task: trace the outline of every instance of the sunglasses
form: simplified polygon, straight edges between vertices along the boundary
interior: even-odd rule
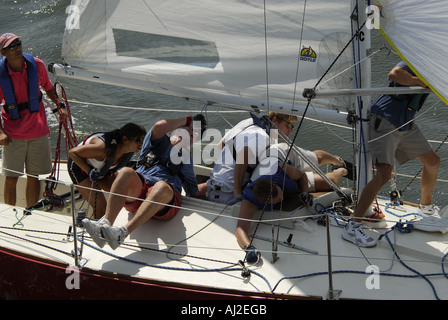
[[[19,40],[11,44],[7,47],[9,50],[13,50],[17,47],[22,45],[22,42]]]
[[[135,138],[135,142],[139,144],[139,143],[143,143],[143,142],[145,138],[146,137],[141,137],[136,139]]]
[[[293,129],[294,129],[295,124],[294,124],[291,122],[282,118],[278,117],[275,117],[278,119],[285,122],[288,129],[292,130]]]
[[[294,128],[294,124],[291,122],[286,120],[282,120],[286,122],[286,125],[288,129],[293,130]]]

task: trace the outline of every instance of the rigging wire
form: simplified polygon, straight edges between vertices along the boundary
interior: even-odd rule
[[[379,53],[383,50],[390,50],[388,47],[384,46],[381,47],[367,56],[355,62],[350,66],[342,70],[331,77],[329,77],[326,81],[322,81],[320,85],[323,85],[328,82],[340,76],[346,72],[351,70],[350,69],[359,67],[360,64],[368,59],[370,59],[374,56]]]
[[[266,86],[266,99],[268,112],[270,110],[270,106],[269,85],[269,72],[268,53],[268,49],[267,28],[267,15],[266,4],[266,0],[264,0],[263,3],[263,8],[264,26],[265,54],[265,66]]]
[[[319,79],[313,88],[314,91],[319,85],[331,69],[335,64],[338,59],[340,58],[343,53],[353,41],[359,34],[362,29],[365,25],[367,21],[367,20],[359,27],[351,38],[336,57],[334,60],[323,74]],[[299,132],[302,126],[304,119],[309,108],[311,104],[311,98],[306,99],[308,100],[305,110],[301,118],[300,122],[296,131],[290,147],[286,156],[286,158],[288,158],[291,152],[292,148],[292,144],[294,144],[297,138]]]
[[[268,77],[267,76],[267,78],[268,78]],[[215,217],[215,219],[216,219],[216,218]]]
[[[101,251],[116,258],[130,262],[146,266],[177,271],[199,271],[208,272],[245,271],[241,268],[228,267],[209,269],[190,269],[171,267],[160,267],[160,266],[133,259],[129,259],[111,253],[104,250],[100,250]],[[411,275],[387,273],[385,271],[381,271],[380,276],[400,277],[411,278],[418,278],[420,277],[426,280],[430,285],[437,299],[437,293],[429,278],[435,276],[443,276],[448,277],[444,269],[443,262],[447,255],[445,254],[442,260],[442,273],[423,274],[412,268],[407,268],[416,275]],[[280,283],[287,279],[293,280],[317,276],[320,275],[327,275],[329,271],[312,273],[295,276],[289,276],[281,278],[272,288],[268,280],[261,274],[250,269],[249,272],[263,279],[269,287],[272,293],[277,289]],[[3,232],[0,233],[17,238],[54,250],[58,251],[69,256],[73,254],[62,250],[18,236]],[[334,270],[334,274],[346,273],[359,274],[366,274],[366,271],[348,270]],[[31,230],[12,228],[6,228],[23,231],[30,231],[55,234],[67,235],[67,233],[50,232],[39,230]],[[406,267],[403,259],[397,255],[397,259]],[[99,251],[99,249],[92,245],[85,243],[87,245]],[[207,260],[206,258],[192,256],[192,258],[197,258]],[[395,255],[394,246],[389,242]],[[291,254],[291,252],[283,252],[286,254]],[[365,260],[365,255],[363,255]]]
[[[365,163],[364,174],[366,178],[368,176],[367,159],[367,155],[363,151],[365,141],[364,130],[362,120],[359,124],[359,131],[356,125],[355,120],[352,125],[353,130],[352,135],[352,139],[354,143],[358,142],[358,145],[353,144],[353,157],[355,161],[358,160],[358,164]],[[355,84],[357,88],[362,87],[361,79],[361,68],[356,64],[356,60],[360,60],[360,46],[359,42],[360,38],[358,35],[358,44],[357,48],[358,56],[356,59],[356,47],[354,44],[352,47],[353,61],[355,64],[354,72],[355,74]],[[359,4],[357,0],[356,3],[351,14],[352,18],[350,22],[351,27],[352,37],[356,36],[358,33],[358,31],[354,32],[355,27],[356,28],[359,30]],[[363,100],[360,96],[356,97],[357,114],[362,116]],[[358,192],[361,188],[361,181],[358,174],[356,174],[356,181],[354,181],[354,189],[357,191],[355,197],[359,197]],[[354,21],[356,21],[356,27],[354,26]],[[355,151],[359,150],[358,153]],[[358,157],[356,160],[356,155]],[[359,140],[356,138],[359,137]]]
[[[341,57],[343,53],[353,41],[357,36],[359,39],[359,34],[360,32],[367,22],[367,19],[358,29],[347,43],[342,49],[327,69],[319,79],[313,88],[315,90],[335,64],[337,60]],[[298,134],[301,128],[307,112],[310,106],[311,102],[311,98],[308,98],[307,104],[304,111],[297,129],[293,138],[289,149],[285,158],[288,159],[291,153],[294,144],[297,139]],[[269,195],[265,201],[259,221],[256,226],[256,228],[250,241],[251,246],[257,231],[263,215],[267,206],[269,200],[272,196],[272,187],[269,194]],[[264,2],[264,11],[265,19],[264,23],[265,31],[265,43],[266,41],[266,30],[267,26],[266,19],[266,11],[265,0]],[[345,198],[350,203],[353,201],[344,193],[340,191],[340,195]],[[273,185],[275,186],[279,177],[279,173]],[[267,44],[265,48],[266,50],[266,60],[267,58]],[[283,170],[286,164],[287,163],[283,163],[282,170]],[[302,20],[302,24],[305,22]],[[266,69],[267,71],[267,64]],[[274,241],[273,246],[274,248]],[[267,85],[268,88],[268,82]]]
[[[423,166],[414,176],[410,182],[409,182],[407,186],[403,188],[404,189],[400,191],[401,193],[402,194],[409,189],[411,185],[417,178],[421,173],[423,169]],[[445,143],[448,139],[448,134],[445,138],[439,145],[436,149],[435,152],[437,153],[439,150]],[[436,180],[439,181],[439,179]]]
[[[157,264],[152,264],[147,262],[141,261],[127,257],[120,256],[111,252],[104,250],[92,245],[89,243],[85,242],[85,246],[86,245],[92,248],[108,255],[115,258],[125,261],[141,265],[158,269],[170,270],[175,271],[200,272],[210,272],[241,271],[245,271],[246,269],[239,267],[227,267],[208,269],[207,268],[201,269],[192,269],[176,267],[168,266]],[[265,281],[268,286],[270,291],[272,291],[272,287],[266,277],[259,273],[253,270],[247,270],[252,274],[256,275]]]
[[[298,54],[296,72],[295,82],[294,86],[293,95],[292,106],[296,105],[295,104],[297,89],[299,75],[300,63],[301,59],[300,58],[301,47],[302,49],[303,34],[305,22],[305,13],[307,5],[307,1],[306,0],[304,1],[303,10],[302,21],[300,33],[300,38],[298,50]]]
[[[167,251],[167,257],[171,259],[169,256],[169,254],[180,255],[185,256],[185,254],[178,253],[172,252],[170,251],[174,248],[177,247],[180,243],[185,242],[189,239],[195,236],[203,230],[205,229],[216,221],[226,209],[227,209],[228,205],[224,205],[226,206],[216,215],[214,219],[213,219],[207,224],[203,227],[191,235],[175,244],[170,247]]]

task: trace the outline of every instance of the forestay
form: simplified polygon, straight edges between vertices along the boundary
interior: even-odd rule
[[[65,30],[62,54],[65,63],[92,72],[145,81],[149,90],[158,92],[208,101],[246,106],[256,105],[261,109],[279,109],[287,113],[306,102],[302,96],[303,89],[313,87],[351,37],[352,13],[350,0],[325,1],[261,0],[246,1],[191,0],[176,1],[166,0],[149,1],[87,0],[73,0],[71,8],[79,18]],[[322,88],[340,89],[354,88],[356,80],[354,76],[352,49],[348,48],[328,74],[327,79],[347,68],[350,70],[322,84]],[[352,107],[349,98],[338,98],[329,102],[332,108],[343,111]],[[313,101],[314,106],[320,105],[318,101]]]

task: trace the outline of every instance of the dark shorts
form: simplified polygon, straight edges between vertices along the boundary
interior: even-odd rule
[[[67,167],[69,175],[73,183],[77,184],[81,183],[85,179],[89,178],[88,173],[84,172],[69,156],[67,162]]]
[[[69,175],[71,179],[74,184],[79,184],[86,179],[89,179],[89,175],[83,170],[69,157],[67,161],[67,168]],[[113,175],[113,171],[109,170],[103,178],[109,176]]]
[[[182,196],[180,193],[176,192],[171,184],[169,184],[173,190],[174,194],[173,198],[169,204],[169,206],[166,206],[153,216],[153,219],[162,220],[169,220],[173,218],[177,213],[181,204]],[[147,183],[142,175],[138,174],[143,184],[141,192],[139,196],[140,199],[146,199],[154,186]],[[135,200],[135,201],[127,203],[124,206],[125,209],[134,214],[135,214],[140,206],[144,202],[139,200]]]

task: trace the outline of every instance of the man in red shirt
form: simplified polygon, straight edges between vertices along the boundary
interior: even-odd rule
[[[23,174],[24,165],[27,173],[26,196],[27,207],[33,205],[40,199],[40,187],[38,175],[49,174],[51,170],[51,152],[49,138],[50,132],[40,90],[41,87],[53,102],[60,107],[60,117],[65,118],[67,114],[63,105],[56,96],[53,85],[50,80],[43,61],[28,54],[23,53],[20,37],[10,33],[6,33],[0,36],[0,51],[4,58],[0,62],[0,102],[2,107],[1,116],[2,120],[0,126],[0,143],[3,147],[3,170],[6,177],[5,181],[4,198],[5,204],[16,205],[16,187],[19,176]]]

